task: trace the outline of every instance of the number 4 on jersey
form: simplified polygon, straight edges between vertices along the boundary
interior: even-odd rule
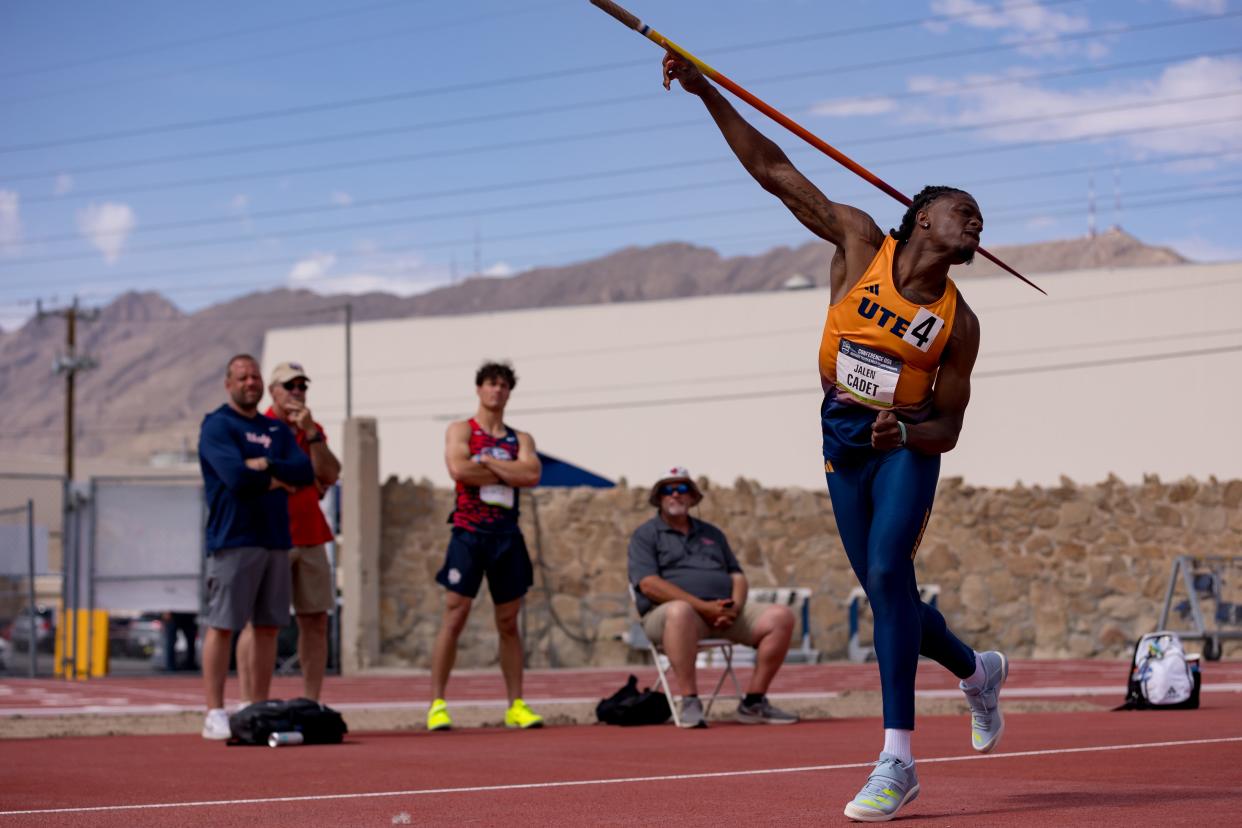
[[[904,341],[925,353],[930,349],[944,325],[944,320],[924,308],[920,308],[910,326],[902,337]]]

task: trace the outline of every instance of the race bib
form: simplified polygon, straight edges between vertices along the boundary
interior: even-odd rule
[[[508,509],[513,508],[515,503],[515,491],[512,487],[501,484],[480,486],[480,500],[487,504]],[[499,460],[508,461],[514,459],[509,451],[503,447],[497,446],[483,448],[482,452]]]
[[[513,508],[515,501],[515,493],[512,487],[504,485],[486,485],[480,487],[480,500],[487,504],[508,509]]]
[[[883,407],[892,407],[903,363],[896,358],[842,339],[836,361],[837,386],[848,392],[854,397],[868,404]]]

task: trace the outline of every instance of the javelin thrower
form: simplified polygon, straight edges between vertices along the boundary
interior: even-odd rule
[[[978,653],[954,635],[937,609],[920,600],[913,560],[931,512],[942,454],[956,446],[970,394],[970,378],[979,348],[980,323],[948,274],[950,266],[971,262],[979,246],[985,220],[974,197],[952,187],[926,187],[911,201],[899,227],[886,233],[862,210],[832,201],[794,167],[785,153],[744,119],[700,69],[719,75],[677,46],[657,35],[668,50],[663,59],[664,87],[675,82],[702,101],[740,163],[765,190],[778,198],[809,231],[835,245],[830,274],[831,296],[819,352],[824,469],[838,527],[848,559],[871,604],[883,700],[884,743],[876,767],[860,791],[845,807],[845,815],[859,821],[887,821],[918,796],[919,788],[911,744],[914,721],[914,682],[920,654],[935,660],[957,676],[972,713],[971,745],[983,754],[996,748],[1004,728],[998,695],[1008,673],[1008,661],[1000,651]],[[650,38],[650,29],[608,0],[590,1]]]

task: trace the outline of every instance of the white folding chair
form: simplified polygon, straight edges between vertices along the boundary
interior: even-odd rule
[[[662,647],[649,639],[642,627],[641,618],[638,614],[637,593],[635,587],[630,583],[629,591],[636,618],[632,624],[628,639],[630,646],[639,649],[647,648],[657,669],[659,683],[669,703],[675,725],[680,726],[678,705],[668,682],[667,673],[672,671],[672,665]],[[704,717],[706,720],[727,676],[732,682],[736,698],[743,699],[743,694],[733,668],[733,642],[723,638],[706,638],[698,640],[697,647],[699,652],[719,651],[724,661],[724,668],[704,708]]]

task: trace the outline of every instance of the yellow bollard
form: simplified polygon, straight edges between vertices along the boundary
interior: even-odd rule
[[[66,673],[66,656],[73,642],[73,663],[66,677],[84,680],[94,677],[102,677],[108,675],[108,615],[106,610],[94,610],[79,609],[61,614],[62,621],[57,630],[54,647],[54,673],[59,676]]]

